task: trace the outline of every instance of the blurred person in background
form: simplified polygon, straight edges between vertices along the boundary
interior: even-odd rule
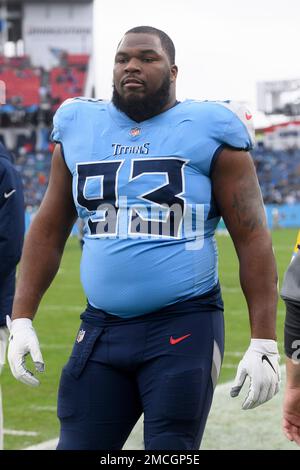
[[[13,160],[12,156],[0,142],[0,374],[5,363],[6,349],[8,337],[8,331],[6,325],[6,316],[11,316],[15,284],[16,267],[20,259],[23,244],[25,223],[24,210],[24,201],[22,183],[20,175],[13,165]],[[0,387],[0,449],[3,449],[3,415],[1,393]]]
[[[286,311],[284,335],[284,346],[286,357],[286,384],[283,409],[283,430],[286,436],[289,440],[294,441],[300,446],[300,230],[299,232],[292,260],[285,274],[281,292],[281,296],[285,302],[286,306]]]

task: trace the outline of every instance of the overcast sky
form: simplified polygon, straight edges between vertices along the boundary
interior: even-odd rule
[[[94,43],[97,96],[104,98],[111,98],[111,90],[113,59],[118,42],[126,30],[137,25],[150,25],[162,29],[170,35],[176,45],[176,60],[179,70],[177,89],[178,98],[217,99],[232,99],[248,102],[253,112],[256,106],[256,82],[260,80],[270,80],[294,78],[300,78],[300,0],[140,0],[127,2],[123,0],[95,0],[94,31]]]

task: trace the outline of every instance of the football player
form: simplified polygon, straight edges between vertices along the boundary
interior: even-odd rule
[[[295,442],[300,446],[300,231],[299,231],[295,248],[292,260],[285,274],[281,294],[281,296],[285,302],[286,306],[285,328],[284,335],[284,345],[286,357],[286,373],[287,377],[283,411],[283,430],[288,439]]]
[[[6,325],[6,315],[10,316],[12,312],[12,306],[15,287],[15,280],[16,266],[20,259],[24,235],[24,201],[21,177],[13,165],[12,156],[0,142],[0,375],[5,362],[7,341],[8,341],[8,331]],[[3,449],[3,415],[1,399],[1,387],[0,389],[0,449]]]
[[[260,191],[252,159],[248,152],[253,143],[252,115],[245,109],[230,102],[201,102],[190,100],[179,102],[176,98],[177,69],[173,42],[164,32],[152,27],[137,27],[128,31],[119,43],[115,56],[113,97],[110,102],[80,98],[69,100],[60,107],[54,118],[53,138],[57,143],[53,157],[49,187],[41,207],[32,224],[26,243],[15,301],[8,357],[14,377],[34,387],[39,381],[25,368],[24,355],[30,352],[38,370],[43,370],[43,361],[32,322],[42,296],[57,272],[66,240],[77,216],[84,220],[84,241],[81,265],[81,279],[88,301],[70,359],[62,372],[58,400],[58,411],[61,427],[58,449],[121,449],[138,418],[144,412],[144,440],[146,449],[195,449],[199,447],[220,369],[224,346],[223,307],[217,269],[217,251],[214,232],[222,215],[234,242],[239,259],[241,284],[248,303],[251,328],[250,346],[240,365],[232,396],[238,395],[247,375],[252,381],[243,408],[253,408],[272,398],[279,386],[278,354],[275,329],[277,294],[277,278],[274,258]]]

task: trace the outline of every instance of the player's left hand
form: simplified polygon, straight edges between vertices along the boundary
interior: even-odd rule
[[[43,372],[45,367],[40,348],[38,339],[34,328],[32,324],[32,320],[28,318],[19,318],[12,321],[7,315],[7,325],[10,333],[9,338],[8,355],[8,360],[12,374],[18,380],[26,384],[34,387],[39,385],[39,380],[34,376],[32,372],[27,369],[25,359],[28,354],[30,354],[33,361],[38,372]]]
[[[235,380],[230,393],[232,398],[238,396],[247,376],[250,380],[249,390],[242,406],[244,410],[254,408],[270,400],[279,390],[280,381],[281,377],[279,363],[280,358],[276,341],[268,339],[251,339],[250,345],[243,358],[239,363]]]
[[[0,374],[5,363],[6,351],[8,339],[8,330],[6,326],[1,326],[0,329]]]

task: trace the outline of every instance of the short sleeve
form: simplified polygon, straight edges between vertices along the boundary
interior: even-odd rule
[[[230,102],[219,102],[219,104],[228,110],[229,114],[227,123],[224,127],[224,132],[222,136],[222,143],[238,149],[246,150],[246,151],[250,150],[254,147],[255,143],[255,133],[252,114],[250,112],[245,106],[239,103],[228,101]]]
[[[53,118],[53,129],[51,135],[51,140],[54,142],[61,142],[61,138],[59,126],[59,115],[60,107],[56,112]]]
[[[57,110],[53,118],[53,129],[51,133],[51,140],[58,143],[62,143],[63,141],[64,128],[68,125],[68,123],[74,116],[74,110],[77,102],[77,98],[71,98],[66,100],[65,100]]]

